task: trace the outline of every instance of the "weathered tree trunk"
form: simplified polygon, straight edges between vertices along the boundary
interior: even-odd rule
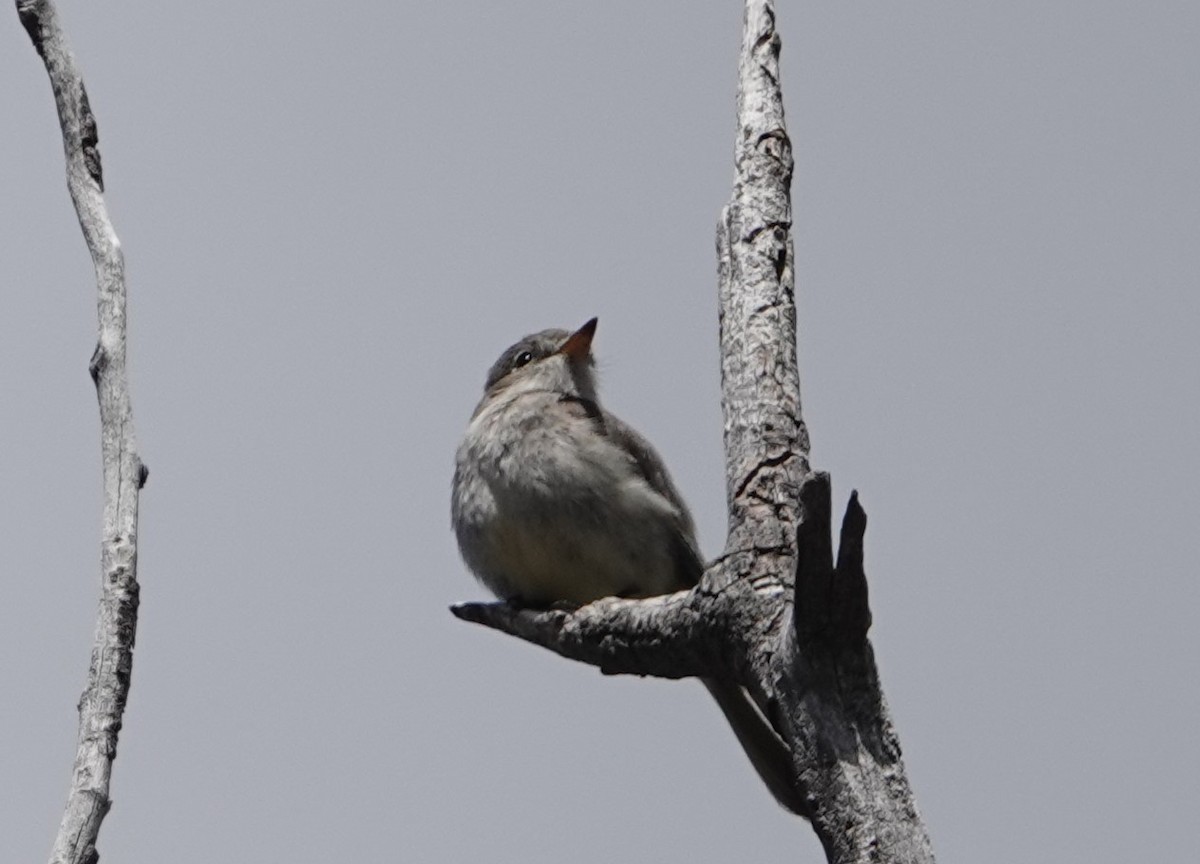
[[[748,690],[792,754],[795,785],[830,862],[932,862],[935,857],[903,768],[898,741],[883,698],[867,632],[871,621],[863,563],[864,512],[852,494],[843,522],[836,560],[833,553],[829,478],[809,469],[809,437],[802,418],[797,358],[790,192],[793,159],[783,117],[773,1],[747,0],[739,72],[735,183],[717,231],[723,399],[729,526],[726,548],[693,591],[647,600],[604,599],[575,610],[521,611],[503,604],[463,604],[452,609],[461,618],[494,627],[609,672],[676,678],[696,676],[736,681]]]
[[[50,0],[16,0],[17,12],[49,74],[64,142],[68,186],[97,275],[99,328],[98,341],[89,368],[96,386],[100,410],[103,477],[105,496],[101,553],[102,592],[87,684],[79,703],[79,734],[71,787],[64,815],[50,858],[51,864],[97,861],[96,841],[101,823],[110,806],[109,781],[130,684],[139,592],[136,576],[139,491],[149,475],[138,455],[125,365],[126,333],[126,293],[122,252],[105,207],[96,123],[81,79]]]

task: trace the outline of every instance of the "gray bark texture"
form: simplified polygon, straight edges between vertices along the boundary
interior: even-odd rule
[[[884,700],[867,632],[871,622],[862,557],[866,515],[853,493],[843,519],[836,557],[832,541],[829,476],[810,469],[808,435],[802,417],[797,359],[790,187],[793,161],[784,123],[778,64],[780,44],[771,0],[747,0],[740,57],[734,187],[717,229],[722,380],[729,530],[725,552],[710,564],[695,590],[644,600],[604,599],[574,610],[519,610],[503,604],[461,604],[452,610],[458,617],[507,632],[608,673],[678,678],[703,677],[733,681],[746,688],[791,753],[796,791],[830,862],[934,862],[933,850],[904,770],[899,743]]]
[[[51,864],[73,864],[98,861],[96,845],[100,825],[110,806],[109,782],[130,684],[139,592],[136,576],[139,491],[149,475],[138,455],[126,371],[126,295],[123,254],[105,208],[96,123],[81,79],[50,0],[16,0],[17,12],[48,72],[54,94],[65,151],[68,187],[95,269],[98,292],[98,341],[88,369],[96,386],[100,412],[104,500],[101,564],[102,591],[87,683],[79,702],[79,732],[70,793],[50,859]]]

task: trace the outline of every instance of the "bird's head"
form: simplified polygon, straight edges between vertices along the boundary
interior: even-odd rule
[[[526,336],[506,350],[489,370],[485,385],[486,394],[492,398],[503,392],[547,390],[593,400],[597,399],[591,343],[598,323],[598,318],[592,318],[574,332],[561,329],[548,329]]]

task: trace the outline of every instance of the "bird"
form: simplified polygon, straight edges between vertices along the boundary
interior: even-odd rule
[[[483,392],[456,453],[451,498],[451,520],[461,556],[478,580],[500,600],[519,607],[579,606],[605,597],[646,598],[694,588],[705,571],[692,517],[658,452],[642,435],[600,405],[592,346],[599,319],[593,318],[576,330],[548,329],[527,335],[506,349],[488,370]],[[804,805],[794,785],[790,751],[739,684],[704,677],[703,682],[727,718],[754,767],[778,802],[792,812],[803,813]]]

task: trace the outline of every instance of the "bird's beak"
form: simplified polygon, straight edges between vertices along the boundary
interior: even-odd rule
[[[584,360],[589,356],[591,343],[599,320],[594,317],[588,321],[580,328],[568,337],[560,348],[559,353],[566,354],[571,360],[580,361]]]

